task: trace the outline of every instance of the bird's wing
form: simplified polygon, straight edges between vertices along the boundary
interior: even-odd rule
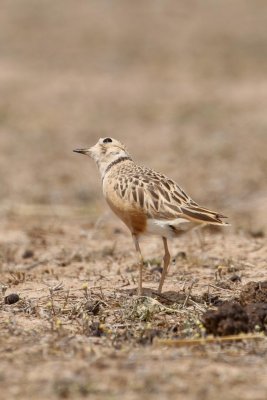
[[[140,167],[140,170],[135,170],[135,174],[131,177],[124,176],[120,180],[120,184],[115,185],[114,189],[119,197],[126,200],[128,202],[133,203],[144,212],[147,217],[159,220],[167,220],[171,221],[180,217],[184,219],[201,223],[205,223],[222,225],[227,224],[221,219],[226,217],[218,213],[205,208],[201,207],[188,196],[182,188],[177,185],[174,181],[163,175],[149,169]]]

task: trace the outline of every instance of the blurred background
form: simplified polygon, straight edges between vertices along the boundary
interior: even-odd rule
[[[266,229],[267,159],[267,2],[263,0],[248,1],[214,0],[147,1],[139,2],[128,0],[61,0],[2,0],[0,16],[0,169],[1,176],[0,195],[0,207],[4,209],[24,205],[70,206],[89,207],[97,203],[104,212],[106,207],[102,198],[100,180],[93,161],[72,153],[72,149],[92,145],[102,136],[112,136],[124,142],[136,161],[170,175],[198,202],[229,215],[236,226],[256,230]]]

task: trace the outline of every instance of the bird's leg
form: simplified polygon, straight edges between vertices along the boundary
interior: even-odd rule
[[[142,296],[142,283],[143,265],[144,263],[143,258],[139,244],[137,236],[133,234],[133,238],[135,245],[136,251],[138,252],[139,258],[139,272],[138,289],[138,296]]]
[[[165,253],[163,258],[164,264],[162,273],[158,289],[158,293],[161,293],[164,281],[167,273],[168,267],[170,263],[170,254],[168,248],[167,240],[164,236],[163,239],[162,237],[163,241]]]

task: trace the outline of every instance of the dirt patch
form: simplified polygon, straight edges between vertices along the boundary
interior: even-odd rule
[[[244,307],[240,304],[236,302],[225,302],[223,305],[219,306],[217,310],[208,310],[202,317],[203,324],[206,330],[206,333],[216,336],[224,336],[238,334],[242,332],[245,333],[259,331],[267,332],[267,303],[259,303],[249,304]]]
[[[256,303],[252,304],[248,304],[246,307],[246,311],[248,315],[249,319],[249,324],[251,332],[252,331],[261,331],[265,332],[266,335],[267,331],[267,303]]]
[[[240,303],[243,305],[247,305],[251,303],[267,303],[267,281],[254,282],[252,281],[247,283],[247,284],[243,286],[240,295]]]
[[[262,239],[252,239],[242,235],[205,232],[205,240],[201,247],[196,239],[184,236],[169,245],[173,258],[162,295],[157,297],[156,291],[160,277],[162,250],[156,237],[142,241],[141,245],[146,261],[144,271],[144,295],[141,299],[136,296],[138,277],[137,259],[131,237],[121,226],[118,220],[106,220],[105,226],[97,227],[88,217],[86,222],[75,214],[71,216],[39,217],[6,216],[5,223],[0,230],[1,268],[0,288],[2,293],[0,308],[2,363],[0,373],[8,394],[15,388],[22,398],[37,398],[41,386],[47,398],[56,399],[65,393],[61,382],[70,382],[67,391],[77,397],[82,394],[98,399],[110,398],[110,393],[116,398],[126,390],[128,398],[138,398],[140,391],[145,399],[151,399],[157,390],[161,398],[168,394],[169,399],[176,399],[178,374],[184,377],[179,380],[179,387],[183,387],[189,399],[199,398],[198,392],[205,389],[208,369],[221,365],[220,374],[228,371],[229,363],[236,363],[238,354],[240,365],[236,368],[247,376],[251,374],[249,357],[253,354],[255,363],[265,362],[264,350],[260,344],[207,345],[206,349],[182,348],[176,351],[157,347],[155,339],[192,339],[204,336],[209,332],[216,334],[226,334],[263,329],[266,319],[266,308],[259,309],[255,302],[249,310],[240,304],[232,308],[230,313],[225,310],[224,318],[215,323],[210,319],[210,330],[203,328],[202,317],[212,306],[238,300],[245,284],[265,274],[265,256]],[[5,298],[16,293],[20,300],[12,304],[7,304]],[[196,394],[192,392],[192,376],[198,376]],[[232,281],[233,270],[242,277],[242,283],[238,280]],[[220,377],[211,380],[218,390]],[[265,390],[265,381],[259,380],[261,391]],[[224,272],[219,280],[218,270]],[[206,369],[207,374],[196,375]],[[160,373],[164,361],[164,374]],[[244,391],[245,382],[239,390]],[[18,368],[14,369],[14,359]],[[214,393],[207,398],[216,397]],[[187,255],[181,257],[181,251]]]
[[[240,304],[233,302],[235,303],[226,303],[221,306],[219,306],[217,310],[210,310],[206,312],[203,316],[203,324],[208,334],[212,334],[216,336],[221,336],[237,334],[241,332],[247,333],[249,330],[249,319],[247,314],[244,308]]]

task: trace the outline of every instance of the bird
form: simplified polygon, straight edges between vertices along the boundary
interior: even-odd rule
[[[226,226],[230,224],[223,220],[228,217],[200,206],[173,180],[165,175],[143,166],[136,164],[125,145],[111,137],[99,138],[95,145],[89,148],[80,148],[72,151],[91,157],[96,163],[101,175],[103,194],[110,208],[124,223],[129,229],[133,239],[138,257],[139,275],[137,292],[138,296],[142,296],[143,292],[142,282],[144,261],[139,242],[141,235],[154,235],[162,237],[164,249],[163,266],[157,293],[161,294],[171,258],[168,246],[168,239],[185,233],[199,226],[212,225]]]

